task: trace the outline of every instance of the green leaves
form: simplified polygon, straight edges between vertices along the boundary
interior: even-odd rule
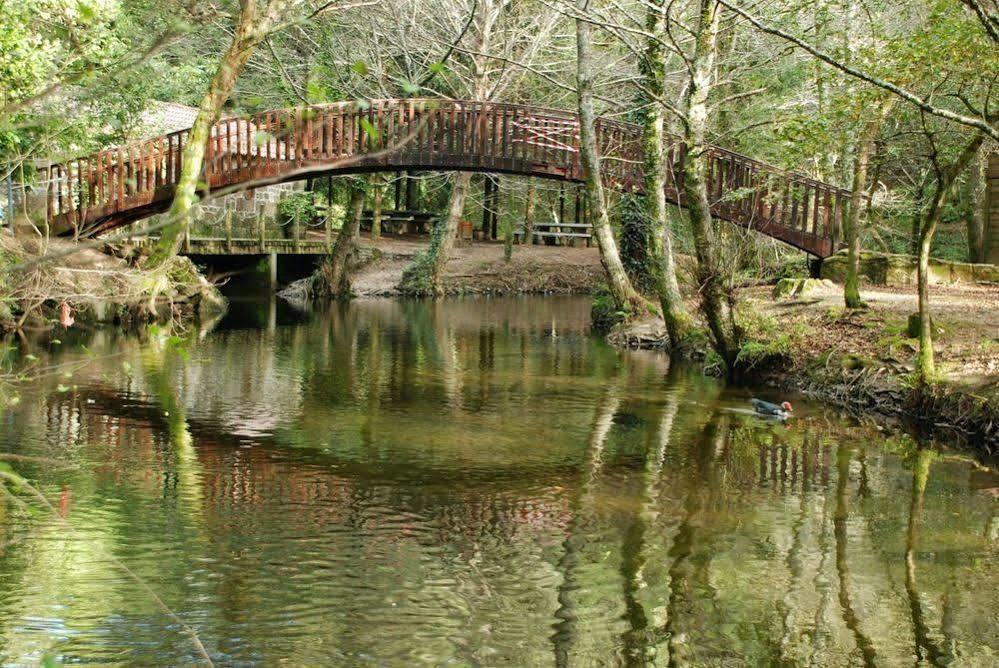
[[[254,146],[259,147],[265,145],[273,139],[273,135],[268,132],[264,131],[258,131],[254,133],[253,140]]]
[[[361,127],[364,133],[373,141],[377,141],[380,135],[379,130],[366,118],[361,117],[360,121]]]

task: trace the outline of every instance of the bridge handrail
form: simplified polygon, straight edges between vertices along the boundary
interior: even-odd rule
[[[356,158],[357,169],[393,168],[392,158],[376,162],[364,156],[375,150],[391,149],[395,140],[415,131],[418,137],[395,152],[419,168],[503,171],[579,181],[583,177],[579,153],[578,117],[574,112],[524,104],[429,98],[348,101],[263,111],[247,116],[227,116],[213,125],[206,151],[204,180],[211,189],[270,176],[294,176],[294,168],[309,164],[322,165],[346,157]],[[47,218],[92,234],[162,208],[180,174],[181,157],[190,129],[184,129],[114,147],[50,166]],[[709,181],[715,215],[764,232],[819,255],[834,251],[849,191],[798,173],[785,170],[715,145],[709,149]],[[602,169],[613,187],[641,191],[640,125],[602,117],[597,123],[598,141],[604,158]],[[680,205],[685,195],[677,175],[684,148],[682,138],[672,133],[669,137],[668,197]],[[732,192],[740,197],[725,200]]]

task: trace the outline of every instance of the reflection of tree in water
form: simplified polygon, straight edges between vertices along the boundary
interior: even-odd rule
[[[919,533],[922,522],[925,492],[934,452],[928,448],[919,448],[913,467],[913,476],[906,536],[905,563],[905,585],[910,607],[915,643],[915,652],[919,662],[925,659],[934,665],[946,665],[951,657],[946,657],[946,644],[942,647],[930,637],[930,632],[924,616],[920,594],[918,589],[916,564]]]
[[[234,657],[331,659],[330,644],[355,655],[390,656],[406,632],[425,634],[427,656],[487,663],[475,644],[497,650],[516,665],[541,664],[553,651],[560,666],[616,657],[627,664],[720,664],[737,653],[758,664],[898,663],[918,654],[926,664],[982,656],[982,632],[993,628],[986,586],[994,572],[995,510],[944,454],[909,469],[903,448],[862,446],[873,434],[851,427],[827,426],[820,437],[808,417],[777,428],[751,416],[727,415],[701,377],[662,384],[662,372],[636,354],[608,352],[560,327],[558,340],[504,315],[496,322],[451,321],[445,305],[388,302],[334,310],[296,328],[218,333],[192,350],[192,361],[132,357],[134,382],[120,381],[120,359],[80,384],[84,390],[25,400],[0,440],[29,442],[37,455],[56,444],[88,464],[74,477],[74,513],[88,500],[111,525],[128,527],[121,545],[141,545],[175,601],[191,600],[210,637]],[[227,406],[242,393],[285,427],[235,436]],[[45,596],[59,585],[78,598],[93,594],[94,585],[67,576],[65,585],[44,581]],[[56,554],[53,547],[32,545],[44,558],[30,557],[24,581]],[[296,630],[280,626],[282,610],[304,611]],[[24,605],[4,601],[0,617],[24,615]],[[122,631],[102,626],[97,630],[119,640]],[[184,577],[201,578],[193,595]],[[552,636],[543,630],[556,607]],[[100,507],[87,485],[101,488]],[[324,648],[301,634],[325,638]]]
[[[662,631],[667,640],[670,666],[689,664],[689,639],[695,631],[689,624],[698,618],[698,608],[702,600],[711,590],[708,573],[712,553],[707,544],[697,544],[705,539],[698,534],[704,528],[703,514],[716,498],[721,484],[718,478],[716,464],[723,457],[727,442],[729,424],[726,416],[721,415],[709,421],[697,447],[693,471],[687,482],[689,486],[684,504],[684,514],[668,554],[672,561],[669,566],[670,592],[667,604],[667,618]]]
[[[622,636],[626,664],[631,665],[644,665],[655,658],[657,646],[663,638],[658,629],[650,629],[650,616],[637,595],[643,584],[643,572],[648,560],[647,533],[655,528],[660,513],[658,507],[663,465],[672,434],[673,426],[679,408],[681,390],[673,388],[667,395],[656,439],[652,440],[654,447],[646,447],[642,474],[641,505],[627,529],[622,542],[622,557],[621,570],[626,619],[629,626]]]
[[[578,619],[572,594],[580,588],[575,574],[580,561],[580,552],[587,539],[583,528],[592,517],[592,494],[603,463],[603,449],[620,402],[615,385],[608,385],[598,404],[590,436],[587,442],[581,480],[572,504],[571,517],[562,546],[562,554],[556,569],[563,575],[557,597],[559,606],[554,615],[558,621],[552,639],[556,666],[570,666],[569,658],[577,633],[576,627]]]
[[[849,508],[847,497],[851,459],[853,448],[842,444],[837,448],[837,470],[836,509],[834,517],[834,532],[836,544],[836,565],[839,578],[839,598],[844,621],[853,634],[858,648],[861,652],[865,665],[871,666],[876,665],[877,656],[872,640],[861,628],[861,622],[854,608],[850,592],[851,578],[847,555]]]

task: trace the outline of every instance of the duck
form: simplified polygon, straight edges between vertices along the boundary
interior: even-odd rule
[[[752,397],[751,402],[756,412],[765,416],[774,417],[781,419],[787,419],[793,414],[793,407],[789,402],[785,401],[778,405]]]

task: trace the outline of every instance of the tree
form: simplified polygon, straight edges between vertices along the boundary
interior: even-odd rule
[[[445,271],[455,240],[457,226],[456,221],[453,229],[450,223],[437,223],[432,230],[430,247],[427,252],[421,254],[413,264],[405,270],[399,287],[406,294],[417,296],[441,296],[446,293],[445,278]],[[471,172],[459,172],[452,178],[452,189],[445,221],[460,220],[471,181]]]
[[[227,50],[222,56],[209,86],[203,95],[195,121],[191,129],[182,153],[181,169],[169,215],[176,221],[162,230],[160,240],[148,261],[148,266],[155,267],[172,258],[180,249],[183,236],[190,224],[190,213],[197,201],[206,148],[212,129],[221,116],[222,107],[231,94],[240,73],[256,47],[264,38],[267,32],[285,9],[288,0],[272,0],[261,7],[256,0],[241,0],[232,39]]]
[[[855,145],[851,194],[849,206],[849,214],[844,227],[844,235],[848,250],[848,258],[844,286],[844,300],[847,308],[856,309],[865,307],[859,293],[860,227],[864,211],[868,210],[866,202],[870,195],[868,184],[868,169],[875,142],[886,117],[894,105],[894,99],[881,102],[879,110],[865,122]]]
[[[857,68],[827,53],[816,48],[807,42],[784,31],[773,27],[728,0],[717,0],[722,4],[747,20],[761,31],[774,35],[799,47],[821,61],[848,75],[889,92],[914,105],[923,112],[978,130],[995,140],[999,140],[999,127],[980,110],[974,108],[975,116],[957,112],[932,102],[933,95],[920,95],[879,76]],[[990,29],[989,33],[994,45],[998,44]],[[988,21],[982,21],[986,28],[995,25]]]
[[[351,179],[349,204],[346,214],[346,219],[339,232],[329,256],[324,262],[321,273],[324,281],[323,291],[335,298],[350,298],[350,283],[347,269],[349,260],[355,249],[358,237],[366,192],[364,184],[357,179]]]
[[[988,154],[983,144],[979,149],[970,169],[969,188],[969,198],[972,210],[967,219],[968,261],[974,263],[987,263],[986,250],[986,234],[988,230],[987,225],[989,213],[986,208],[988,204],[987,190]]]
[[[207,144],[213,128],[220,118],[223,106],[230,96],[240,75],[257,46],[270,34],[285,27],[281,22],[292,9],[302,4],[304,0],[240,0],[231,41],[219,61],[211,81],[200,102],[197,115],[182,152],[181,171],[177,181],[174,199],[168,214],[173,222],[163,228],[159,242],[148,260],[148,266],[157,267],[174,256],[179,251],[183,236],[190,224],[192,209],[197,202]],[[333,3],[327,3],[309,14],[309,19],[331,7]]]
[[[933,346],[932,324],[929,303],[929,260],[933,237],[939,225],[944,205],[957,179],[976,154],[985,139],[985,133],[978,132],[948,165],[940,155],[934,134],[928,130],[926,136],[931,148],[931,160],[936,177],[933,193],[925,212],[920,220],[918,243],[917,278],[919,327],[918,332],[919,347],[916,366],[916,374],[921,383],[925,383],[932,379],[936,374]]]
[[[665,52],[664,41],[665,25],[664,0],[654,0],[648,5],[645,28],[648,34],[644,56],[640,62],[640,71],[646,91],[642,139],[646,215],[651,223],[648,236],[649,254],[651,258],[650,270],[671,344],[675,347],[680,344],[690,319],[685,310],[678,284],[665,196],[666,180],[665,147],[665,109],[659,102],[665,95]]]
[[[695,46],[689,65],[689,81],[683,109],[685,122],[684,190],[697,261],[696,275],[701,299],[701,308],[710,331],[715,350],[721,358],[729,375],[735,374],[742,333],[735,321],[734,313],[726,291],[718,254],[718,244],[711,216],[707,188],[707,132],[709,116],[708,98],[712,87],[720,19],[720,7],[717,0],[700,0],[698,16],[694,34]]]
[[[577,93],[578,97],[580,157],[585,174],[586,197],[592,225],[607,278],[610,292],[618,309],[632,315],[636,315],[644,311],[645,301],[634,288],[624,268],[611,227],[600,169],[600,156],[597,141],[596,116],[593,103],[593,79],[592,50],[589,21],[577,17],[576,24],[577,48]],[[581,0],[580,11],[586,13],[588,0]]]

